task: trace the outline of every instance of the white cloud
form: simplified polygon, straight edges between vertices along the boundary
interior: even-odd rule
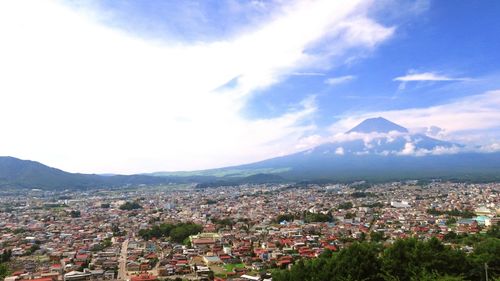
[[[425,149],[423,148],[417,149],[414,143],[409,142],[405,144],[405,147],[400,151],[391,151],[384,155],[392,154],[406,156],[418,156],[416,157],[431,155],[435,155],[454,154],[462,152],[471,151],[481,151],[476,149],[474,150],[469,149],[460,147],[455,145],[450,147],[438,146],[432,149]]]
[[[470,79],[468,78],[455,78],[442,75],[431,72],[426,72],[422,73],[415,73],[407,74],[407,75],[394,78],[394,81],[408,82],[413,81],[461,81]]]
[[[399,86],[400,91],[401,90],[405,89],[406,85],[406,83],[411,82],[427,82],[450,81],[467,81],[471,80],[470,78],[466,78],[462,77],[463,78],[452,77],[432,72],[425,72],[421,73],[409,72],[407,75],[394,78],[393,81],[397,81],[401,82]]]
[[[367,148],[369,148],[371,142],[378,139],[384,138],[388,140],[388,142],[392,142],[398,137],[403,137],[407,136],[407,133],[400,132],[396,131],[391,131],[387,133],[380,133],[376,132],[366,133],[352,132],[348,133],[340,132],[333,134],[331,137],[323,139],[323,142],[332,142],[339,143],[349,141],[358,140],[362,140]]]
[[[337,149],[336,147],[335,154],[338,155],[344,155],[345,153],[344,148],[342,147],[338,147]]]
[[[481,151],[489,153],[490,152],[499,152],[500,150],[500,142],[496,142],[492,143],[482,146],[479,148]]]
[[[333,77],[329,78],[324,81],[327,84],[332,86],[348,82],[354,80],[356,77],[352,75],[345,75],[347,76]]]
[[[290,75],[295,76],[325,76],[325,74],[320,72],[294,72]]]
[[[415,148],[416,148],[415,144],[411,142],[407,142],[404,147],[402,151],[398,153],[400,154],[398,155],[413,155],[415,152]]]
[[[207,43],[194,43],[190,45],[170,40],[148,41],[102,25],[91,18],[103,16],[89,7],[87,15],[72,10],[57,1],[39,0],[0,1],[0,78],[0,123],[3,133],[0,139],[0,154],[38,160],[70,171],[91,172],[118,172],[125,173],[170,170],[198,169],[250,162],[294,151],[297,140],[315,127],[307,121],[316,110],[315,102],[307,101],[300,108],[275,118],[259,120],[248,120],[239,115],[248,97],[257,90],[273,85],[292,73],[307,72],[332,65],[331,59],[337,58],[350,48],[371,48],[390,37],[394,29],[383,27],[364,16],[372,3],[359,0],[344,2],[326,0],[314,1],[296,1],[288,5],[269,22],[230,39]],[[336,39],[326,48],[317,53],[309,51],[328,38]],[[239,77],[236,85],[223,91],[214,91],[235,77]]]
[[[299,139],[297,144],[295,147],[295,148],[300,150],[313,147],[319,144],[323,141],[323,139],[320,135],[314,134],[315,135],[306,136]]]

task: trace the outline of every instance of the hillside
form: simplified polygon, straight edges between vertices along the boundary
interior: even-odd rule
[[[489,153],[467,150],[463,145],[433,138],[421,133],[412,133],[407,129],[386,119],[379,117],[367,119],[342,135],[340,139],[332,142],[323,144],[304,151],[284,156],[239,166],[209,170],[189,172],[190,175],[197,175],[216,176],[220,178],[240,177],[263,173],[277,175],[288,181],[318,180],[345,181],[361,180],[382,181],[406,179],[437,178],[482,181],[500,180],[500,152]]]
[[[142,175],[123,175],[105,176],[90,174],[69,173],[61,170],[44,165],[38,162],[27,160],[23,160],[12,157],[0,157],[0,188],[28,188],[51,189],[58,189],[73,188],[84,189],[96,187],[110,187],[130,185],[167,183],[175,179],[169,177],[154,177]]]

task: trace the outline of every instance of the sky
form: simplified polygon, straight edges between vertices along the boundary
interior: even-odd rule
[[[197,170],[243,164],[301,151],[332,140],[366,118],[382,116],[415,132],[424,132],[437,138],[493,151],[500,149],[500,2],[492,0],[438,1],[419,0],[415,1],[249,0],[119,1],[5,0],[0,5],[0,154],[34,160],[71,172],[128,174],[161,171]]]

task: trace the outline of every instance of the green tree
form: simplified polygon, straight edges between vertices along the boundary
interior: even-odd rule
[[[390,247],[385,250],[382,257],[382,271],[391,276],[397,277],[400,281],[409,281],[419,277],[426,272],[431,272],[444,275],[456,275],[470,268],[469,264],[464,253],[458,250],[454,250],[444,245],[437,239],[433,238],[426,242],[419,241],[415,239],[411,238],[412,239],[398,240]]]
[[[490,279],[491,278],[500,278],[500,239],[494,238],[489,238],[477,244],[474,251],[472,255],[470,255],[470,260],[473,266],[470,273],[471,277],[477,280],[485,280],[485,272],[484,267],[486,263]]]
[[[382,280],[380,276],[381,263],[378,257],[380,249],[377,245],[369,243],[355,243],[339,253],[336,259],[335,275],[349,278],[352,280]]]
[[[351,209],[353,206],[352,202],[346,202],[339,204],[338,209]]]
[[[456,224],[457,220],[456,218],[452,217],[450,218],[446,221],[446,225],[449,226]]]
[[[383,232],[379,231],[372,231],[370,234],[371,241],[376,242],[380,242],[386,239]]]
[[[127,202],[123,204],[118,208],[121,210],[129,210],[142,209],[142,206],[136,201],[132,202]]]
[[[78,210],[71,210],[70,215],[72,218],[77,218],[81,217],[81,212]]]
[[[6,265],[7,264],[0,264],[0,279],[2,279],[7,276],[9,275],[9,271]]]
[[[487,232],[487,236],[494,238],[500,239],[500,225],[497,224],[490,227]]]

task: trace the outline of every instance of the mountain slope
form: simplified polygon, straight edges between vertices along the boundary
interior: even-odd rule
[[[379,117],[365,120],[347,132],[337,141],[320,145],[311,149],[293,154],[226,169],[244,171],[248,174],[252,171],[273,170],[279,175],[287,179],[296,180],[312,180],[316,179],[349,180],[365,179],[374,180],[392,180],[414,178],[447,178],[500,180],[500,153],[481,153],[463,150],[463,145],[432,138],[423,134],[412,134],[405,128],[383,118]]]
[[[109,187],[129,185],[133,184],[137,185],[142,184],[159,184],[182,180],[188,180],[170,177],[155,177],[143,175],[125,175],[103,176],[91,174],[87,174],[69,173],[55,168],[49,167],[38,162],[18,159],[13,157],[0,157],[0,188],[10,187],[15,188],[61,189],[72,188],[83,189],[97,187]]]

